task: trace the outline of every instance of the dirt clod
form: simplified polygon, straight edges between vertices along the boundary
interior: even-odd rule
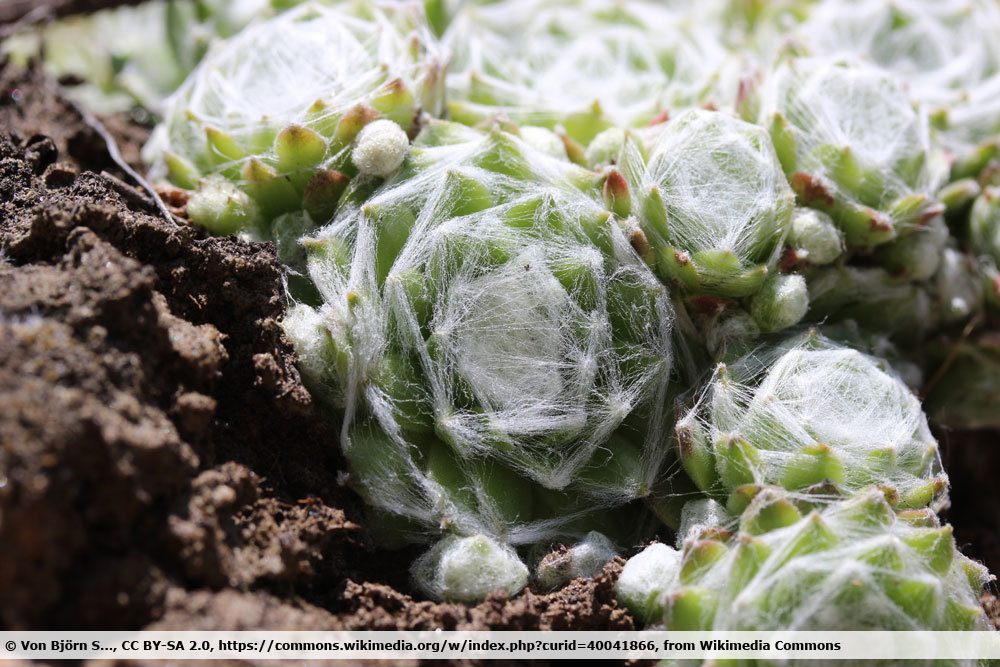
[[[67,168],[56,140],[0,136],[0,401],[0,469],[5,473],[0,489],[0,584],[6,592],[0,620],[5,627],[139,627],[163,615],[166,591],[175,588],[268,588],[326,596],[353,567],[343,562],[345,549],[362,553],[371,546],[345,512],[357,512],[357,501],[336,482],[340,462],[331,429],[314,411],[277,322],[282,313],[281,278],[271,246],[209,237],[190,226],[178,226],[142,205],[142,195],[122,196],[122,187],[77,161]],[[72,135],[73,117],[69,110],[63,124]],[[81,600],[95,601],[85,613]]]

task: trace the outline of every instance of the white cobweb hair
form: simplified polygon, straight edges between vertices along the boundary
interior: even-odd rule
[[[1000,72],[967,89],[950,101],[947,107],[945,127],[940,133],[943,145],[953,154],[960,156],[975,149],[979,144],[993,142],[1000,131]]]
[[[485,113],[500,111],[519,122],[550,126],[571,115],[588,112],[596,102],[608,121],[618,126],[639,126],[666,109],[696,104],[727,57],[721,45],[684,13],[653,2],[618,3],[613,7],[600,0],[567,1],[518,0],[492,5],[465,4],[445,37],[455,56],[448,78],[449,98],[476,107],[481,103]],[[476,100],[477,92],[484,90],[492,100]]]
[[[958,155],[995,136],[1000,126],[1000,53],[996,37],[1000,24],[1000,6],[989,0],[900,0],[888,3],[877,0],[828,0],[817,5],[807,20],[792,32],[792,40],[814,55],[868,62],[891,72],[905,86],[907,94],[926,108],[939,126],[936,138],[947,152]]]
[[[666,290],[636,255],[618,224],[573,182],[586,172],[534,149],[515,136],[495,130],[486,134],[451,124],[432,125],[419,137],[403,170],[360,206],[347,206],[317,235],[346,245],[349,263],[311,261],[310,274],[325,300],[325,317],[348,328],[351,348],[347,373],[343,446],[350,452],[353,424],[374,421],[410,467],[405,477],[390,469],[358,482],[373,489],[372,499],[384,512],[405,516],[427,528],[446,525],[463,534],[486,533],[520,544],[558,533],[574,513],[639,498],[650,487],[666,454],[665,394],[671,365],[672,310]],[[482,460],[494,460],[549,490],[592,498],[567,514],[523,525],[509,525],[487,506],[473,512],[454,505],[443,490],[420,469],[417,442],[400,425],[400,410],[414,409],[371,379],[388,353],[403,354],[416,361],[420,415],[443,443],[467,473]],[[592,461],[603,452],[630,458],[610,437],[621,434],[623,421],[641,412],[641,425],[628,427],[635,448],[634,473],[622,481],[607,482]],[[377,266],[389,223],[412,219],[391,266]],[[461,215],[451,213],[474,199],[474,192],[493,199],[481,210]],[[498,141],[510,151],[489,169],[485,167]]]
[[[323,117],[335,118],[360,103],[371,104],[378,96],[388,94],[395,79],[404,82],[427,112],[438,115],[442,102],[435,80],[441,78],[447,57],[424,23],[419,2],[366,2],[366,12],[353,12],[349,3],[329,5],[309,1],[268,20],[251,25],[233,37],[214,45],[199,67],[166,102],[165,118],[146,147],[146,161],[154,161],[168,150],[195,162],[200,169],[220,168],[204,158],[209,149],[204,133],[205,126],[214,127],[233,137],[250,156],[270,151],[270,140],[260,147],[259,138],[294,123],[321,122]],[[164,172],[164,166],[156,161],[153,172]],[[316,102],[323,104],[320,113],[310,109]]]
[[[796,170],[818,175],[825,186],[848,200],[859,201],[858,193],[849,191],[838,182],[829,158],[824,152],[847,150],[861,168],[877,171],[882,182],[880,187],[871,187],[879,200],[862,202],[877,208],[888,207],[895,199],[914,193],[931,193],[944,177],[943,165],[932,162],[926,110],[913,101],[898,78],[887,70],[855,60],[843,59],[801,58],[790,61],[776,70],[764,87],[762,106],[764,123],[768,123],[774,113],[779,112],[796,131]]]
[[[666,210],[668,241],[675,248],[693,255],[706,251],[730,251],[746,269],[757,263],[770,264],[777,259],[789,228],[793,197],[766,132],[727,113],[694,108],[667,122],[652,147],[648,166],[643,179],[643,189],[658,188]]]
[[[678,419],[678,428],[700,434],[710,445],[737,438],[749,443],[756,461],[742,461],[743,484],[784,485],[792,491],[811,493],[834,492],[825,485],[832,481],[836,493],[849,494],[873,484],[891,491],[901,506],[943,505],[946,501],[947,478],[942,470],[938,448],[918,399],[886,362],[833,342],[812,330],[776,344],[763,345],[733,363],[720,364],[690,411]],[[840,479],[808,478],[814,461],[810,456],[832,457],[838,462]]]
[[[939,104],[954,97],[957,92],[966,90],[997,72],[1000,65],[1000,51],[997,47],[995,35],[1000,23],[1000,9],[993,2],[978,0],[895,0],[891,3],[875,0],[828,0],[817,5],[805,22],[793,31],[793,38],[814,55],[866,61],[889,71],[900,78],[914,98],[927,104]]]
[[[787,503],[788,499],[765,490],[745,512],[743,518],[719,525],[694,526],[683,546],[685,557],[705,540],[723,540],[728,548],[693,575],[695,568],[676,567],[662,584],[664,605],[669,606],[671,596],[690,584],[719,596],[711,628],[715,630],[895,630],[899,631],[981,629],[988,623],[978,600],[981,588],[993,579],[985,567],[963,556],[956,548],[949,528],[928,510],[897,514],[886,504],[880,490],[869,487],[850,499],[825,501],[817,499],[802,508],[802,517],[765,532],[748,525],[748,519],[769,504]],[[681,581],[681,571],[687,571],[686,581]]]

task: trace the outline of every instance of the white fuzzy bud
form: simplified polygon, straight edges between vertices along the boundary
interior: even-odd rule
[[[190,198],[187,204],[187,214],[192,221],[204,227],[213,234],[230,234],[240,230],[252,228],[259,220],[260,212],[253,200],[233,183],[218,175],[211,175],[200,182],[197,190]]]
[[[393,121],[381,119],[366,125],[358,135],[352,155],[352,161],[361,174],[383,177],[387,176],[398,169],[404,160],[409,150],[409,139],[401,127]]]
[[[809,295],[806,281],[800,274],[779,274],[769,278],[758,293],[751,298],[750,312],[763,331],[778,331],[797,324],[805,316],[809,306]]]
[[[451,601],[474,602],[485,599],[489,594],[498,591],[511,595],[517,594],[528,582],[528,570],[512,548],[484,535],[461,537],[452,535],[444,538],[413,564],[413,575],[415,583],[431,597]]]
[[[281,324],[286,334],[293,343],[298,357],[299,368],[307,380],[319,383],[327,370],[323,350],[327,334],[324,329],[323,318],[317,310],[307,305],[301,304],[295,304],[289,307]]]
[[[654,543],[627,561],[619,577],[616,588],[617,598],[631,611],[643,621],[648,622],[661,616],[663,612],[661,599],[664,592],[672,585],[680,566],[681,554],[666,544]]]
[[[837,259],[842,253],[844,249],[844,240],[843,235],[827,214],[815,210],[798,207],[793,215],[789,238],[789,244],[801,253],[808,262],[814,265],[825,265]]]

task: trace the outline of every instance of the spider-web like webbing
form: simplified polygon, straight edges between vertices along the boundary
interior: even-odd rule
[[[324,299],[327,319],[344,325],[350,349],[345,385],[343,445],[350,459],[357,426],[374,427],[391,441],[389,461],[357,480],[380,508],[427,526],[500,534],[515,542],[529,542],[551,533],[584,512],[646,495],[666,454],[665,393],[671,365],[670,335],[673,315],[667,292],[632,250],[617,221],[599,206],[593,189],[577,183],[583,171],[534,150],[512,135],[453,128],[442,143],[420,138],[401,174],[360,205],[344,208],[315,241],[344,247],[343,260],[310,259],[310,274]],[[505,471],[553,493],[572,491],[568,497],[589,498],[531,521],[510,523],[492,505],[481,470],[484,461],[500,463]],[[445,489],[426,474],[427,448],[444,448],[465,475],[478,506],[454,502],[454,489]],[[404,359],[409,369],[404,380],[385,381],[382,370],[387,358]],[[443,126],[428,128],[429,137]]]

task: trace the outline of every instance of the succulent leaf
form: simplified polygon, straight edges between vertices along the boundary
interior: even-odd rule
[[[676,102],[701,98],[725,60],[725,52],[702,30],[682,22],[683,15],[658,3],[639,1],[616,5],[611,12],[602,0],[513,0],[502,3],[464,3],[444,39],[455,55],[448,78],[448,106],[451,119],[474,126],[500,114],[522,125],[562,128],[571,140],[585,146],[601,133],[622,127],[642,127]]]
[[[852,246],[871,247],[890,241],[911,226],[921,224],[943,209],[929,194],[936,184],[929,168],[929,138],[920,107],[915,108],[896,79],[878,68],[847,64],[837,60],[796,59],[778,69],[768,86],[764,115],[783,166],[800,204],[829,214]]]
[[[440,114],[445,56],[418,6],[408,4],[334,4],[306,3],[266,20],[260,21],[215,48],[165,104],[164,118],[143,153],[156,177],[170,177],[179,187],[197,187],[195,174],[222,175],[250,196],[264,213],[265,222],[285,212],[305,208],[323,222],[331,216],[344,186],[318,174],[388,176],[401,164],[410,146],[406,131],[414,129],[419,113]],[[268,237],[268,228],[251,231]]]
[[[590,514],[648,495],[666,454],[666,393],[671,364],[672,307],[666,289],[636,255],[620,224],[600,206],[600,190],[586,186],[585,171],[565,158],[545,154],[497,125],[485,133],[431,120],[398,170],[360,204],[343,204],[331,223],[306,242],[308,271],[323,299],[326,316],[344,324],[348,363],[327,366],[325,382],[345,388],[345,450],[357,450],[351,424],[376,423],[394,457],[406,462],[406,474],[379,465],[351,467],[354,482],[381,512],[400,515],[432,532],[443,529],[461,535],[483,534],[506,543],[585,535]],[[642,512],[618,530],[639,529]],[[552,494],[567,495],[566,501],[552,502]]]
[[[655,266],[663,278],[678,281],[689,293],[747,297],[760,289],[770,269],[774,268],[791,223],[792,196],[770,142],[762,129],[721,112],[691,111],[667,122],[652,149],[642,187],[645,198],[640,210],[643,229],[658,259]]]
[[[793,507],[793,498],[774,490],[762,495],[746,509],[742,525],[754,526],[754,532],[704,534],[686,539],[680,552],[660,544],[659,561],[671,564],[645,582],[646,591],[659,594],[660,605],[645,601],[646,609],[662,609],[662,620],[668,630],[966,630],[985,627],[985,618],[978,600],[985,581],[979,566],[958,553],[949,526],[917,527],[897,516],[879,489],[863,489],[853,498],[831,501],[815,497],[808,515],[788,509],[779,522],[762,523],[757,517],[781,507]],[[703,558],[707,550],[719,555],[710,561]],[[639,592],[629,589],[629,600],[639,598]],[[626,601],[620,586],[619,598]]]
[[[694,408],[680,418],[675,429],[681,447],[680,456],[696,482],[707,492],[735,492],[746,484],[780,485],[793,491],[829,486],[838,493],[849,494],[873,484],[895,490],[900,507],[937,502],[943,491],[937,448],[918,400],[909,389],[880,361],[810,332],[754,351],[716,371]],[[711,457],[691,442],[713,442],[717,479],[703,471]]]

